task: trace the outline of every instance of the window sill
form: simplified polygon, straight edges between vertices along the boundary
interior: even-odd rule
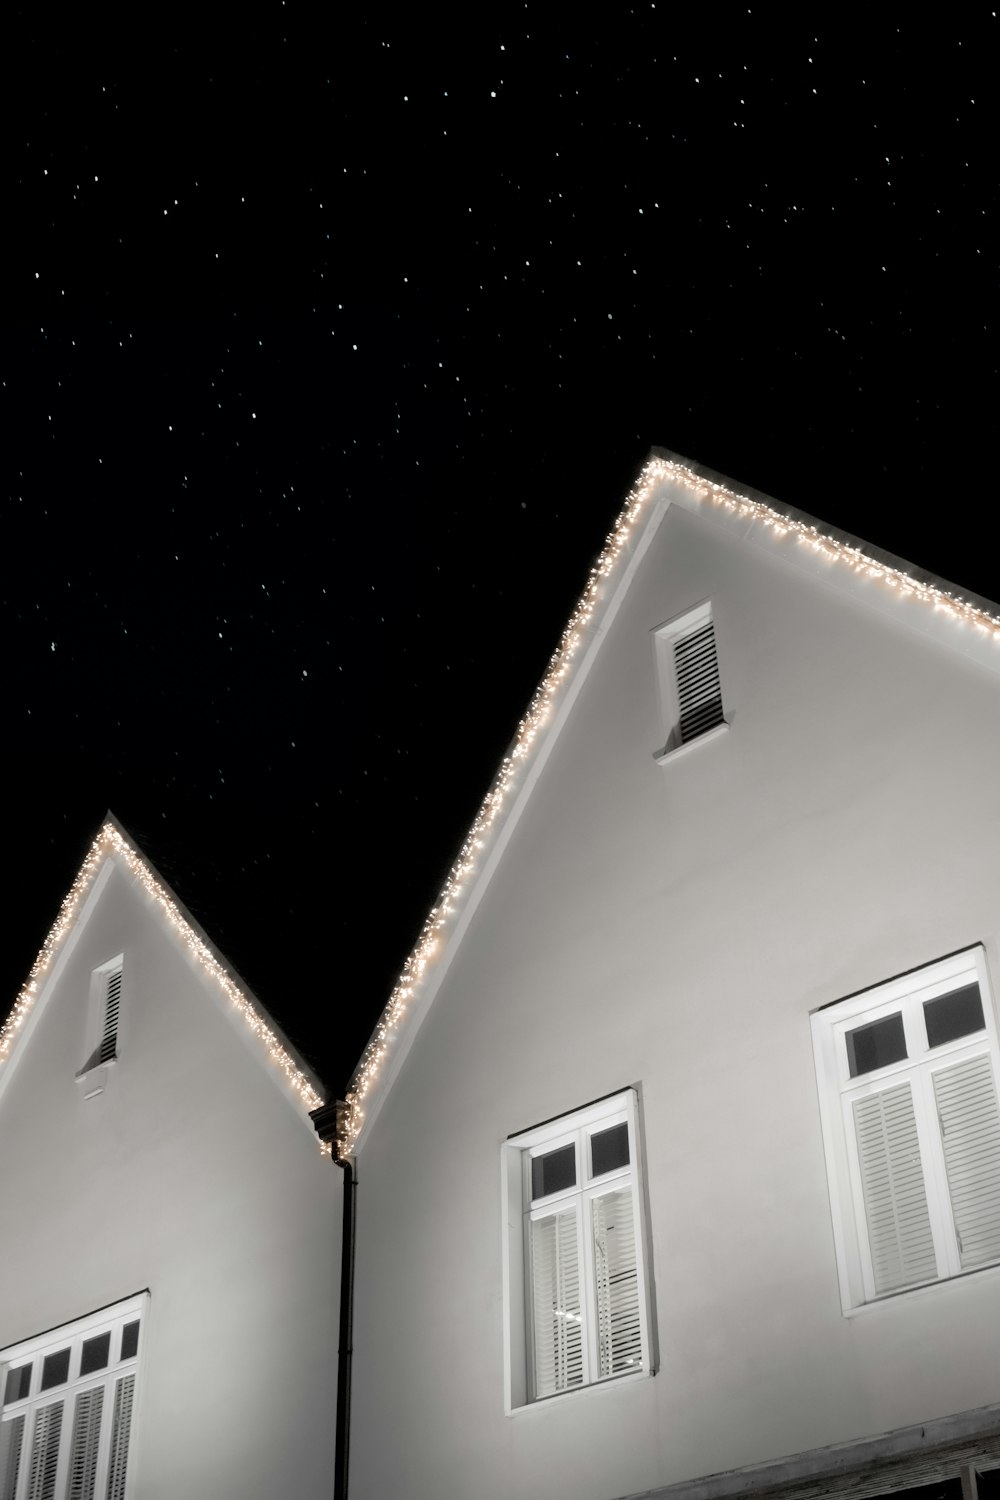
[[[659,752],[654,753],[654,759],[658,765],[678,758],[694,750],[698,747],[724,734],[730,727],[729,722],[725,721],[703,734],[693,739],[675,746],[669,745]]]
[[[509,1417],[518,1417],[525,1413],[536,1412],[570,1401],[584,1399],[595,1392],[619,1388],[625,1385],[630,1385],[653,1377],[655,1370],[641,1369],[635,1371],[606,1378],[587,1385],[528,1402],[524,1404],[506,1408],[505,1414]]]
[[[78,1071],[75,1076],[78,1088],[84,1099],[89,1099],[103,1092],[107,1084],[108,1076],[108,1069],[112,1067],[116,1059],[112,1058],[101,1063],[86,1067]]]
[[[998,1263],[901,1290],[859,1305],[843,1309],[843,1317],[850,1318],[871,1314],[882,1308],[915,1298],[943,1295],[950,1288],[975,1282],[995,1280],[1000,1277],[1000,1263]]]

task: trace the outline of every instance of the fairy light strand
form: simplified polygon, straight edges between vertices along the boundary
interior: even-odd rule
[[[319,1107],[324,1101],[257,1010],[183,914],[147,864],[110,821],[101,827],[66,897],[5,1023],[0,1028],[0,1065],[6,1062],[41,990],[46,977],[64,941],[76,921],[85,898],[106,858],[117,857],[154,903],[168,923],[261,1044],[308,1112]]]
[[[742,495],[717,481],[706,479],[675,460],[654,457],[645,465],[611,531],[539,685],[519,723],[514,741],[481,805],[466,838],[384,1008],[352,1078],[340,1116],[337,1156],[343,1160],[352,1154],[365,1121],[365,1100],[376,1084],[406,1016],[422,988],[434,956],[442,948],[460,913],[462,891],[481,867],[490,834],[521,781],[524,768],[538,736],[560,698],[573,661],[587,637],[587,628],[610,577],[617,569],[654,491],[664,482],[679,485],[701,500],[707,499],[744,518],[759,521],[778,536],[790,536],[833,562],[848,564],[852,571],[883,583],[901,597],[912,598],[972,627],[1000,643],[1000,617],[866,554],[863,549],[821,532],[813,523],[783,514],[763,501]]]

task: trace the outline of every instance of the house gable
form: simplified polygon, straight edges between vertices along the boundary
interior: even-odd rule
[[[245,989],[181,903],[114,819],[109,816],[96,836],[4,1025],[0,1029],[0,1101],[18,1062],[98,904],[109,880],[116,871],[140,892],[148,908],[201,973],[210,992],[252,1039],[259,1057],[267,1063],[277,1083],[293,1099],[305,1124],[311,1129],[308,1113],[323,1104],[319,1083],[257,1001]],[[83,1058],[78,1069],[85,1071]]]
[[[534,787],[580,693],[645,554],[672,509],[686,511],[742,543],[788,564],[819,588],[832,588],[947,648],[961,652],[995,672],[1000,672],[1000,609],[990,601],[957,591],[945,582],[806,514],[665,451],[655,448],[625,502],[505,756],[355,1070],[341,1116],[338,1155],[343,1159],[358,1151],[404,1061],[507,846]]]

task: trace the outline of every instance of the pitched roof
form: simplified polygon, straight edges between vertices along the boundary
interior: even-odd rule
[[[300,1104],[306,1123],[312,1128],[307,1114],[322,1105],[322,1086],[254,996],[244,986],[186,909],[110,813],[96,835],[6,1021],[0,1028],[0,1084],[24,1034],[24,1028],[42,994],[54,966],[84,911],[86,900],[107,860],[117,860],[151,899],[176,937],[183,943],[259,1043],[261,1050]]]
[[[924,608],[928,629],[947,629],[949,643],[1000,670],[1000,605],[955,588],[943,580],[800,511],[662,449],[653,449],[609,534],[540,683],[518,725],[517,731],[392,991],[352,1077],[339,1121],[338,1157],[351,1155],[398,1071],[573,701],[663,511],[672,503],[698,512],[709,508],[756,545],[797,544],[785,556],[818,570],[832,581],[854,578],[869,604],[895,611],[903,600],[909,625],[921,625]]]

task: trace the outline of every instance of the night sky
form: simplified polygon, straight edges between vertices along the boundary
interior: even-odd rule
[[[7,27],[2,425],[5,516],[0,567],[8,868],[0,1015],[13,1000],[106,809],[115,813],[329,1087],[341,1093],[627,491],[653,443],[697,460],[996,600],[1000,570],[990,525],[996,501],[997,12],[981,6],[938,7],[932,23],[899,6],[853,18],[832,7],[683,9],[664,3],[631,9],[486,6],[461,19],[273,3],[213,22],[213,6],[132,23],[34,8]]]

